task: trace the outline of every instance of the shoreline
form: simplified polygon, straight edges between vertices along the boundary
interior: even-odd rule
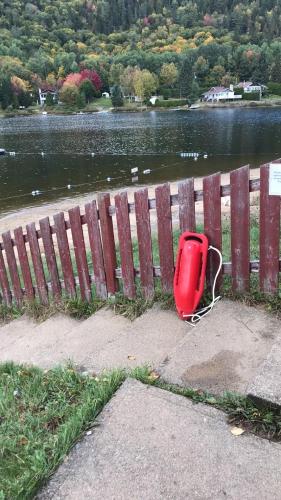
[[[46,217],[50,217],[53,224],[52,217],[59,212],[67,213],[69,209],[79,205],[84,213],[83,206],[97,197],[98,193],[105,191],[93,191],[85,195],[80,195],[76,197],[67,197],[56,202],[39,204],[39,205],[22,209],[19,211],[11,211],[0,216],[0,234],[8,230],[12,231],[19,226],[25,227],[27,223],[35,222],[37,227],[39,220]],[[154,198],[155,194],[155,187],[159,184],[131,186],[108,191],[112,199],[115,195],[123,191],[128,192],[128,201],[133,203],[133,196],[134,192],[145,187],[149,188],[148,189],[149,198]],[[229,196],[227,200],[222,198],[222,217],[227,220],[230,215],[230,209]],[[200,221],[203,219],[203,202],[199,201],[195,203],[197,220]],[[157,220],[155,210],[150,210],[152,232],[157,228]],[[169,182],[171,194],[176,194],[180,180]],[[230,181],[230,173],[221,173],[221,185],[227,185]],[[195,190],[201,190],[203,177],[196,177],[194,180],[194,186]],[[260,168],[250,169],[250,179],[254,179],[259,178]],[[172,207],[173,222],[178,223],[178,207]],[[251,193],[251,201],[254,206],[258,193]],[[132,233],[135,233],[135,218],[131,217],[132,223]]]
[[[77,109],[49,109],[45,110],[43,109],[17,110],[6,112],[4,111],[0,112],[0,119],[36,116],[41,115],[46,112],[47,115],[54,116],[69,116],[86,114],[109,113],[144,113],[154,111],[158,112],[189,111],[219,109],[245,109],[261,107],[262,108],[274,108],[281,107],[281,99],[267,99],[269,100],[255,101],[223,102],[219,103],[207,103],[205,102],[195,103],[190,106],[186,105],[181,106],[169,107],[146,106],[140,107],[121,107],[117,108],[109,107],[97,107],[90,110],[84,109],[79,110]]]

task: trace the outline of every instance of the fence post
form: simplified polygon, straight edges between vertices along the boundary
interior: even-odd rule
[[[204,217],[204,231],[209,240],[209,244],[221,251],[222,243],[221,218],[221,198],[220,194],[221,186],[220,187],[221,179],[220,172],[203,178],[203,195]],[[212,251],[209,254],[207,270],[207,284],[209,289],[211,289],[219,266],[219,258],[216,252]],[[217,281],[216,289],[219,290],[221,283],[221,274]]]
[[[130,223],[127,192],[123,192],[116,195],[115,198],[116,215],[118,232],[119,245],[120,249],[121,265],[123,285],[124,295],[131,299],[135,298],[136,294],[135,277],[132,244]]]
[[[2,248],[0,248],[0,282],[2,290],[3,300],[4,304],[8,306],[12,306],[12,296],[8,279],[7,272],[3,256]]]
[[[117,280],[115,276],[115,270],[117,266],[114,235],[113,226],[113,222],[111,216],[109,215],[110,197],[109,193],[103,193],[98,196],[98,205],[100,222],[103,250],[105,270],[106,275],[107,289],[110,294],[114,294],[118,289],[118,285]]]
[[[50,275],[52,292],[54,298],[61,299],[61,285],[58,270],[56,258],[51,230],[50,224],[49,217],[40,220],[39,223],[45,254],[47,264]]]
[[[14,236],[18,254],[19,261],[22,273],[25,290],[25,295],[27,299],[31,301],[35,299],[35,294],[31,275],[29,262],[27,254],[26,247],[22,227],[19,227],[14,230]]]
[[[31,223],[26,226],[28,240],[30,248],[31,256],[33,264],[35,276],[38,292],[39,297],[42,304],[47,305],[49,304],[48,297],[47,286],[45,277],[40,250],[38,242],[37,234],[36,230],[35,223]]]
[[[231,197],[231,244],[232,266],[232,285],[233,291],[240,293],[248,290],[250,281],[250,215],[249,192],[249,166],[245,166],[230,173]]]
[[[265,165],[260,167],[260,287],[262,292],[269,294],[274,294],[278,293],[279,273],[279,252],[280,230],[280,196],[269,196],[269,165]]]
[[[8,231],[2,234],[3,244],[6,255],[7,262],[12,283],[15,299],[18,306],[21,304],[23,296],[20,280],[18,272],[18,268],[16,260],[13,246],[10,231]]]
[[[66,229],[65,221],[63,212],[54,215],[54,225],[57,241],[64,280],[65,288],[67,294],[72,298],[76,298],[76,290],[74,277],[72,264],[69,247],[68,239]]]
[[[92,257],[95,281],[96,292],[97,296],[103,299],[107,299],[107,292],[105,271],[104,267],[103,254],[97,210],[96,202],[95,200],[85,205],[85,214],[88,230],[88,234]]]
[[[194,179],[190,178],[179,183],[178,186],[179,211],[179,215],[180,229],[181,233],[188,231],[194,232],[196,228],[195,213],[194,187]]]
[[[75,256],[77,267],[78,276],[80,287],[80,291],[82,300],[91,301],[91,286],[86,252],[83,231],[81,223],[80,207],[76,207],[69,210],[69,217],[71,230],[74,249]]]
[[[173,241],[172,222],[171,207],[170,188],[169,184],[164,184],[164,185],[156,187],[155,191],[158,232],[158,241],[160,264],[162,289],[164,293],[172,292],[173,288],[174,266]]]
[[[135,203],[135,208],[137,231],[139,251],[140,273],[143,291],[145,298],[152,299],[154,295],[153,261],[152,252],[151,230],[147,187],[134,193]]]

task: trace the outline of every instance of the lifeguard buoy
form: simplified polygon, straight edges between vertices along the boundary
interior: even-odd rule
[[[182,319],[192,316],[198,308],[204,289],[209,244],[207,237],[203,234],[192,233],[187,231],[182,234],[180,238],[174,278],[174,295],[177,312]]]

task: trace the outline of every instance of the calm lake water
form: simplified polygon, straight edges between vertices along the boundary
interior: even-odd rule
[[[166,112],[150,112],[142,114],[120,113],[101,113],[89,115],[57,116],[36,116],[6,119],[0,119],[0,148],[16,152],[15,156],[0,157],[0,213],[14,210],[98,190],[107,190],[132,184],[131,168],[138,167],[139,172],[137,184],[158,183],[211,173],[218,171],[224,172],[248,163],[255,166],[281,156],[281,108],[229,109]],[[208,159],[200,158],[197,162],[189,158],[181,158],[180,152],[199,152],[208,154]],[[34,189],[43,193],[38,196],[31,196]],[[151,172],[148,176],[142,173],[151,168]]]

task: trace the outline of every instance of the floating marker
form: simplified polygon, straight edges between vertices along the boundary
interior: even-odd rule
[[[138,168],[136,167],[137,168],[132,168],[131,170],[131,174],[135,174],[138,173]]]
[[[147,169],[143,171],[143,174],[150,174],[151,172],[151,170],[149,169]]]
[[[111,181],[111,177],[107,177],[107,182],[110,182]]]
[[[209,158],[208,157],[208,154],[204,154],[203,157],[205,159]]]
[[[134,176],[133,178],[132,176],[132,182],[137,182],[138,180],[138,176]]]
[[[44,157],[45,155],[45,153],[43,152],[41,152],[41,156]]]
[[[67,189],[71,190],[69,189],[71,189],[71,185],[69,183],[67,186]]]
[[[91,156],[94,157],[95,155],[94,151],[93,153],[92,151]]]

